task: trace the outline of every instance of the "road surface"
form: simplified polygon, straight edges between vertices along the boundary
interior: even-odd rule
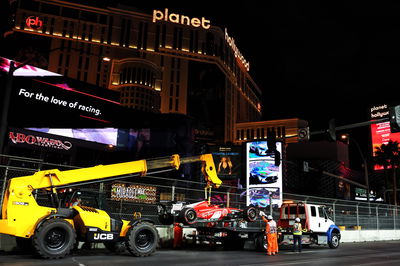
[[[94,250],[86,251],[80,250],[69,256],[63,259],[57,260],[44,260],[32,257],[32,255],[28,255],[7,253],[0,254],[0,265],[14,266],[55,265],[94,266],[105,265],[109,266],[128,265],[153,266],[176,265],[202,265],[206,266],[215,265],[230,265],[253,266],[270,264],[275,266],[284,265],[321,265],[325,266],[334,265],[339,266],[356,265],[360,266],[383,265],[400,265],[400,241],[386,241],[384,242],[346,243],[342,243],[338,249],[332,249],[325,247],[318,247],[304,248],[302,253],[292,253],[289,249],[281,250],[279,255],[275,256],[268,256],[264,253],[246,250],[234,251],[224,251],[222,250],[212,251],[202,248],[196,249],[192,248],[188,250],[170,250],[166,249],[158,250],[153,256],[142,258],[133,257],[127,254],[119,255],[111,254],[104,250]]]

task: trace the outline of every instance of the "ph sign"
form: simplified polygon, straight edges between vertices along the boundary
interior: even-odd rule
[[[26,20],[26,26],[31,29],[37,30],[41,29],[43,25],[43,21],[38,18],[40,17],[34,16],[29,16]]]
[[[156,10],[153,11],[153,24],[157,21],[166,21],[174,23],[179,24],[196,27],[201,27],[204,29],[209,29],[211,25],[209,20],[208,20],[203,17],[200,19],[195,17],[191,18],[187,16],[174,13],[169,13],[168,7],[167,9],[166,7],[164,11]]]

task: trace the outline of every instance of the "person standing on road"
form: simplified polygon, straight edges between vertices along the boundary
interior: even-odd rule
[[[265,232],[267,240],[267,255],[273,255],[278,254],[278,250],[277,233],[277,227],[276,223],[273,219],[272,215],[268,215],[266,219],[265,217],[265,213],[261,211],[260,213],[262,216],[263,221],[266,222],[266,230]]]
[[[294,222],[292,233],[293,231],[293,247],[292,251],[295,252],[296,248],[296,242],[298,245],[298,252],[301,252],[302,248],[302,226],[300,222],[300,218],[296,217],[298,218],[295,218],[295,224]]]

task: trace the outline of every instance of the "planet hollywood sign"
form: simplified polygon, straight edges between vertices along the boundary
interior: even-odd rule
[[[165,8],[163,11],[159,10],[153,10],[153,16],[152,20],[154,24],[159,21],[171,22],[172,23],[195,27],[197,28],[200,27],[207,30],[211,28],[211,22],[203,17],[199,18],[195,17],[191,18],[187,16],[175,13],[170,12],[168,8]],[[237,47],[234,39],[228,35],[227,29],[225,29],[225,39],[228,44],[232,49],[235,57],[242,66],[249,72],[250,67],[250,63],[246,60]]]
[[[191,18],[187,16],[169,12],[168,8],[165,8],[164,11],[157,10],[153,10],[153,23],[154,23],[158,21],[163,21],[190,26],[197,27],[201,27],[204,29],[208,29],[211,27],[210,20],[208,20],[203,17],[200,19],[195,17]]]
[[[26,18],[25,23],[27,27],[34,30],[38,30],[42,28],[43,26],[43,22],[39,17],[35,16],[30,16]]]
[[[225,39],[228,44],[232,49],[234,53],[235,58],[242,64],[244,68],[248,71],[250,70],[250,64],[244,57],[240,51],[236,46],[234,38],[229,36],[226,27],[225,30]]]
[[[9,137],[10,141],[14,144],[23,144],[42,147],[64,150],[70,150],[72,147],[72,143],[68,141],[63,141],[58,139],[54,139],[40,136],[32,134],[26,134],[19,132],[10,131],[9,133]]]

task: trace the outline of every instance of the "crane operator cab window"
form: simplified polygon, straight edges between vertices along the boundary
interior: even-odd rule
[[[75,206],[85,206],[94,208],[101,209],[101,205],[99,203],[99,193],[92,192],[88,191],[83,191],[77,190],[67,189],[63,191],[60,191],[59,195],[60,201],[60,207],[65,208],[71,208]]]

